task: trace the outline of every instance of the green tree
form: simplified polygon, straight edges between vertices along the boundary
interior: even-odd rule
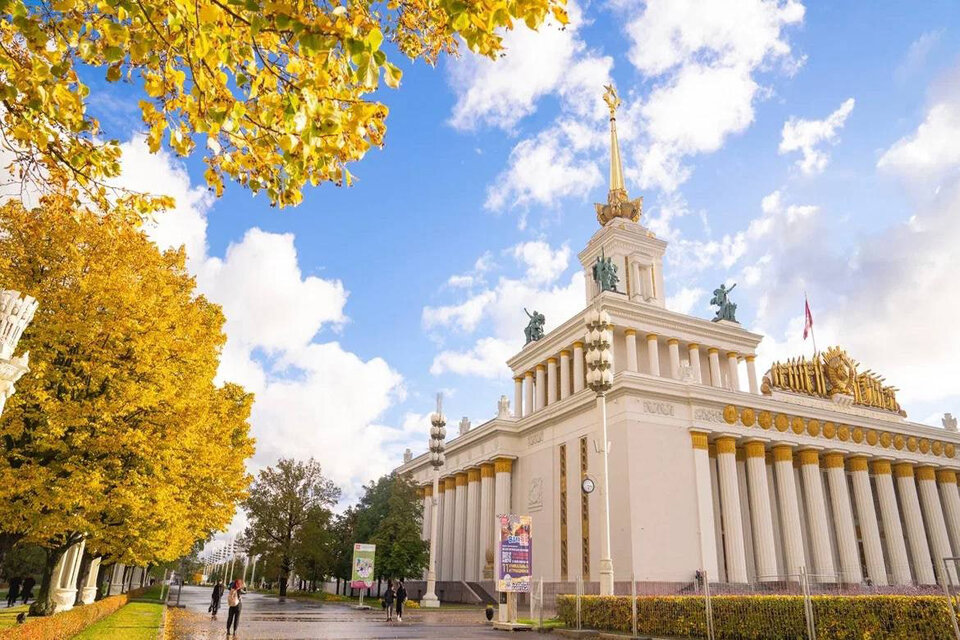
[[[302,578],[310,582],[312,591],[317,588],[317,584],[332,574],[333,567],[334,549],[336,542],[333,536],[333,515],[328,508],[314,507],[308,515],[307,519],[296,536],[294,547],[294,560],[297,572]]]
[[[409,477],[395,474],[387,476],[386,508],[371,540],[377,545],[376,556],[376,569],[379,576],[390,579],[420,577],[429,562],[429,543],[421,539],[422,525],[422,504],[417,495],[417,487]]]

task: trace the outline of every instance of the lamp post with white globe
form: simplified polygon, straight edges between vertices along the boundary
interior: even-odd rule
[[[442,412],[442,394],[437,394],[437,409],[431,416],[431,435],[429,443],[430,457],[430,462],[434,469],[433,489],[432,494],[430,547],[426,591],[421,600],[421,606],[428,607],[439,607],[440,602],[435,592],[436,580],[436,562],[438,518],[438,503],[440,468],[445,464],[445,417]]]
[[[613,327],[608,313],[599,308],[594,308],[586,314],[587,333],[586,340],[587,351],[585,358],[588,369],[586,376],[587,386],[596,393],[601,414],[603,464],[604,530],[600,564],[600,595],[614,595],[614,572],[611,551],[610,500],[607,424],[605,394],[611,388],[613,376],[611,347],[613,338]]]

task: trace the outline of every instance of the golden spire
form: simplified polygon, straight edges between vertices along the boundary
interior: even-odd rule
[[[610,116],[611,153],[610,160],[610,189],[608,193],[608,200],[606,204],[595,204],[598,221],[604,226],[609,220],[619,217],[628,219],[637,223],[642,212],[642,197],[634,200],[629,200],[624,181],[622,163],[616,127],[616,111],[622,102],[614,86],[610,84],[605,86],[603,98],[609,108]]]

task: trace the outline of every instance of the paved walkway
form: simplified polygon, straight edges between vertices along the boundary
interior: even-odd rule
[[[252,593],[245,595],[237,639],[242,640],[380,640],[394,639],[491,640],[514,637],[504,632],[498,632],[487,626],[481,609],[426,611],[409,610],[402,623],[386,623],[380,610],[358,611],[345,604],[285,599]],[[200,587],[184,587],[180,601],[187,609],[168,609],[166,640],[209,640],[225,638],[227,610],[225,595],[217,620],[213,621],[207,611],[212,588]],[[552,634],[544,635],[536,634],[537,638],[555,638]],[[171,603],[177,598],[175,589],[171,595]],[[524,633],[521,637],[533,638]]]

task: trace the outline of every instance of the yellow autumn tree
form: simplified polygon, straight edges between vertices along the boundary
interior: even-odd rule
[[[0,283],[38,298],[40,308],[20,343],[29,350],[31,371],[22,378],[0,421],[0,527],[9,538],[46,547],[47,561],[34,613],[49,612],[50,575],[65,549],[84,538],[93,552],[126,562],[144,564],[174,559],[187,552],[194,541],[228,525],[249,481],[243,466],[253,450],[247,427],[252,397],[236,385],[215,386],[214,380],[224,339],[221,308],[196,294],[194,280],[186,273],[183,250],[162,252],[140,231],[126,222],[127,215],[99,216],[74,206],[71,199],[48,197],[32,210],[12,201],[0,206]]]
[[[503,51],[502,34],[519,22],[536,29],[551,14],[558,24],[566,24],[565,0],[323,0],[15,0],[0,0],[0,140],[15,157],[19,177],[78,191],[85,201],[106,203],[111,195],[103,180],[119,172],[119,145],[98,139],[99,125],[86,111],[89,90],[77,70],[87,66],[110,82],[130,82],[142,96],[139,105],[153,151],[166,141],[181,156],[192,153],[196,144],[203,146],[207,182],[219,192],[226,177],[238,181],[255,192],[264,191],[274,205],[298,204],[304,184],[350,182],[345,164],[360,159],[370,147],[383,145],[387,107],[371,98],[381,79],[391,88],[399,85],[402,72],[388,60],[388,52],[434,63],[443,52],[456,53],[462,44],[480,55],[495,57]],[[150,201],[134,197],[130,206],[147,210]]]

